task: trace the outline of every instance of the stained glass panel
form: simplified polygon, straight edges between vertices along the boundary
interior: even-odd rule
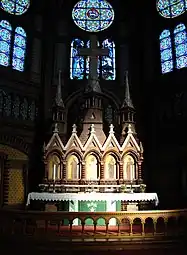
[[[88,78],[89,70],[89,57],[86,57],[86,78]],[[98,75],[99,77],[100,69],[100,59],[98,55],[98,67],[97,72],[98,70]],[[89,48],[90,48],[90,41],[91,40],[87,41],[86,47]],[[99,46],[99,42],[97,42],[98,48]]]
[[[3,19],[0,23],[0,65],[7,66],[9,65],[10,61],[10,50],[11,36],[12,30],[11,26],[8,21],[4,20]]]
[[[82,29],[89,32],[96,32],[104,30],[109,27],[112,23],[114,19],[114,11],[112,7],[107,1],[103,0],[82,0],[77,3],[74,7],[72,13],[72,17],[76,25]]]
[[[21,15],[25,13],[28,9],[30,5],[30,0],[1,0],[0,3],[1,8],[5,11],[11,14],[16,15]]]
[[[103,41],[102,46],[104,48],[108,48],[109,52],[109,56],[102,56],[102,78],[106,80],[115,80],[116,76],[115,58],[115,46],[114,42],[108,39],[107,39]]]
[[[163,16],[165,18],[173,18],[179,16],[185,12],[187,8],[186,4],[186,0],[157,0],[157,5],[156,3],[157,9],[157,10],[161,16]]]
[[[15,31],[14,45],[13,54],[12,65],[13,69],[20,71],[24,71],[25,52],[26,50],[26,34],[23,28],[19,27],[17,27]]]
[[[175,28],[174,33],[175,50],[176,56],[176,68],[179,69],[185,67],[187,67],[187,38],[186,29],[184,24],[180,24]]]
[[[78,39],[74,39],[71,44],[71,50],[70,67],[70,78],[73,79],[83,79],[84,75],[84,69],[85,71],[84,64],[84,57],[82,56],[78,56],[79,49],[84,47],[84,42],[82,40]]]
[[[171,42],[170,31],[168,30],[164,30],[161,34],[159,40],[160,38],[160,49],[161,61],[161,65],[162,73],[167,73],[172,71],[173,69],[173,61],[172,46]]]

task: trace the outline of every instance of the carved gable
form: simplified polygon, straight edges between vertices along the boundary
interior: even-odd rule
[[[57,148],[62,151],[64,150],[64,146],[62,142],[60,137],[59,137],[58,133],[54,133],[50,140],[45,149],[47,151],[52,149]]]
[[[128,134],[121,147],[121,149],[122,151],[128,148],[132,148],[138,152],[140,152],[140,147],[137,142],[133,135],[134,134],[129,133],[131,134]]]

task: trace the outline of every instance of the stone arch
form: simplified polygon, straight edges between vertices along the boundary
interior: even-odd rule
[[[66,158],[66,171],[67,179],[72,180],[80,179],[81,177],[81,157],[79,157],[79,154],[75,153],[72,152],[71,154],[70,152]]]
[[[27,155],[29,155],[30,148],[30,144],[26,142],[25,141],[22,137],[8,135],[2,134],[0,134],[0,143],[6,145],[7,145],[24,153]]]
[[[99,163],[101,162],[102,157],[101,153],[97,150],[96,149],[92,149],[92,150],[86,152],[83,156],[83,161],[85,161],[86,157],[90,154],[94,154],[96,156]]]
[[[108,150],[105,152],[104,153],[102,157],[103,162],[104,162],[107,155],[109,154],[113,155],[116,159],[117,162],[119,163],[121,161],[121,157],[120,153],[115,150],[111,149],[109,150]]]
[[[92,151],[91,151],[86,155],[85,160],[85,169],[86,179],[91,180],[96,180],[100,178],[100,162],[98,160],[98,154],[97,154]]]
[[[116,159],[116,158],[113,153],[109,153],[105,156],[104,167],[104,175],[105,179],[111,179],[109,180],[116,179],[119,177],[119,165]]]
[[[63,168],[62,161],[62,156],[59,152],[58,150],[54,150],[49,153],[51,154],[48,154],[46,162],[47,166],[47,176],[48,180],[55,180],[53,181],[60,180],[62,177],[62,166]]]
[[[83,156],[82,151],[81,153],[78,149],[74,148],[76,149],[71,149],[67,151],[66,152],[64,156],[64,160],[67,161],[68,157],[73,154],[76,156],[77,156],[77,157],[80,161],[81,162],[83,158]]]

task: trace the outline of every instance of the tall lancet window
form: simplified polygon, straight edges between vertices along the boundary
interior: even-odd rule
[[[129,154],[125,156],[123,162],[123,171],[124,179],[129,181],[133,181],[136,178],[135,173],[135,163],[134,158],[130,155]]]
[[[0,65],[5,66],[9,66],[10,62],[10,58],[11,40],[12,28],[9,22],[5,20],[2,20],[0,23]]]
[[[105,178],[108,179],[112,180],[113,179],[117,179],[117,166],[116,159],[111,155],[107,155],[105,161]]]
[[[73,40],[71,44],[71,50],[70,67],[70,78],[73,79],[83,79],[84,77],[84,73],[85,67],[84,62],[84,58],[83,56],[79,56],[78,53],[79,49],[84,47],[84,42],[81,40],[77,38]]]
[[[80,164],[78,158],[74,155],[72,155],[68,157],[67,164],[67,177],[69,180],[80,179],[80,174],[81,176],[80,169]]]
[[[102,48],[107,48],[109,51],[109,56],[103,56],[101,57],[102,61],[102,78],[106,80],[115,80],[116,76],[115,56],[115,43],[112,41],[108,39],[107,39],[102,42]]]
[[[174,39],[175,45],[176,63],[176,68],[178,69],[182,68],[187,67],[187,39],[186,28],[184,24],[178,24],[174,30]]]
[[[26,34],[23,28],[21,27],[17,27],[15,30],[14,46],[13,51],[13,56],[12,65],[13,69],[20,71],[24,71],[25,54],[26,48]]]
[[[173,60],[172,45],[171,41],[170,32],[169,30],[164,30],[161,34],[159,40],[160,38],[160,47],[161,63],[161,67],[162,73],[167,73],[173,71]]]

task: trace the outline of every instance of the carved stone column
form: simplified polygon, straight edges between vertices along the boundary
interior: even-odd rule
[[[63,161],[61,167],[61,178],[64,180],[68,179],[67,178],[67,161]]]
[[[85,162],[82,161],[82,165],[81,174],[81,180],[85,180],[86,179],[86,175]]]
[[[104,175],[104,163],[103,160],[100,164],[100,180],[104,180],[105,176]]]
[[[122,180],[124,179],[123,174],[123,163],[121,161],[119,164],[119,179]]]
[[[138,180],[142,180],[142,162],[140,161],[138,161],[138,170],[137,168],[138,172],[137,170],[138,174],[137,172],[138,176],[137,175],[138,179]]]
[[[44,160],[45,174],[44,178],[44,182],[48,180],[49,166],[49,164],[47,160]]]

